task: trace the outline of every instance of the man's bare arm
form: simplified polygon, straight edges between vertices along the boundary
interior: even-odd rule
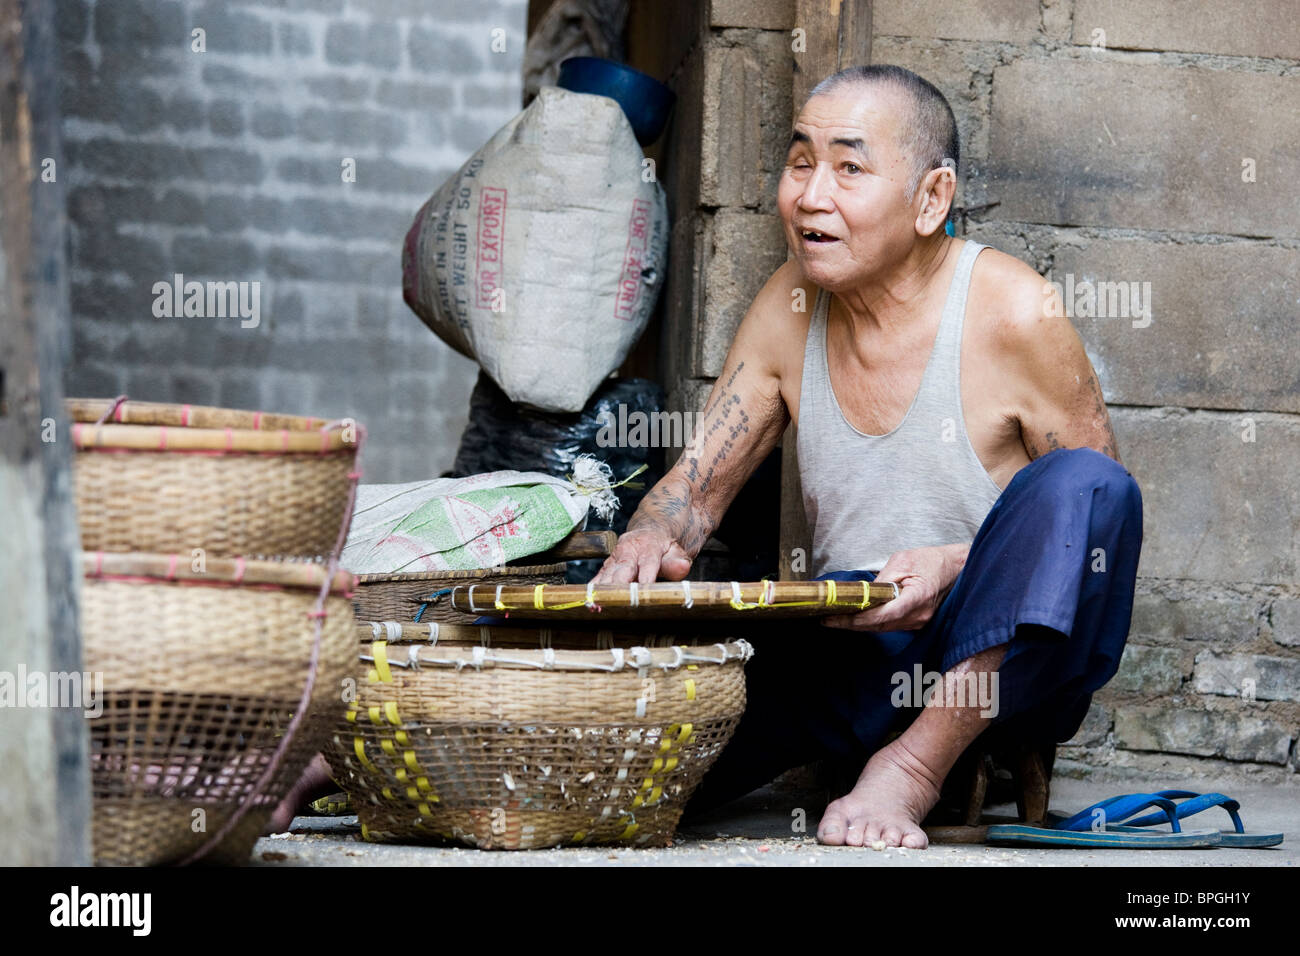
[[[675,581],[685,577],[693,561],[746,480],[777,444],[789,418],[780,390],[780,360],[791,334],[790,290],[792,265],[782,266],[755,299],[739,328],[723,369],[697,422],[695,433],[676,464],[643,499],[616,548],[595,579],[597,583],[653,582],[660,574]]]
[[[1009,379],[1014,385],[1014,400],[1022,441],[1031,460],[1058,448],[1092,448],[1119,461],[1117,445],[1099,382],[1080,340],[1055,292],[1045,296],[1043,279],[1036,277],[1016,282],[1009,292],[1009,318],[998,331]]]

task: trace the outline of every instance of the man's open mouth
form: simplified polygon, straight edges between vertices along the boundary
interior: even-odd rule
[[[816,242],[831,242],[838,241],[838,238],[815,230],[803,229],[800,234],[805,241]]]

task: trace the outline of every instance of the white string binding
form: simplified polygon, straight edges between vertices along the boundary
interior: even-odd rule
[[[595,610],[595,605],[593,596],[594,580],[587,583],[586,590],[585,604],[588,610]]]
[[[469,613],[478,613],[480,609],[476,608],[474,601],[474,588],[478,585],[470,585],[468,589],[468,593]]]
[[[683,607],[688,610],[693,608],[693,598],[691,590],[691,583],[688,579],[681,582],[684,594],[684,602]]]
[[[639,606],[639,601],[638,584],[634,582],[629,585],[630,605],[633,609]]]

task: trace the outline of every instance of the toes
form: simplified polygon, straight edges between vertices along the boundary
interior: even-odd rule
[[[889,847],[897,847],[902,845],[903,833],[900,827],[893,825],[889,825],[884,828],[881,835],[881,840]]]
[[[842,846],[846,843],[848,818],[832,804],[827,809],[819,825],[817,836],[818,841],[826,845]]]
[[[852,818],[848,825],[848,835],[846,841],[846,845],[857,846],[861,846],[865,845],[865,836],[867,829],[863,822],[860,818]]]
[[[928,837],[922,829],[918,828],[912,828],[902,835],[900,845],[906,848],[915,849],[924,849],[928,848]]]

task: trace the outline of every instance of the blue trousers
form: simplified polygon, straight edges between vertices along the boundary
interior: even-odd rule
[[[998,673],[994,737],[1036,746],[1070,739],[1083,721],[1093,693],[1115,674],[1129,629],[1142,531],[1142,503],[1137,483],[1121,464],[1091,449],[1056,449],[1018,471],[993,506],[973,540],[965,566],[931,620],[918,631],[859,632],[823,627],[816,623],[792,631],[789,622],[764,624],[748,636],[756,651],[746,670],[748,705],[736,733],[691,800],[687,813],[695,814],[748,793],[791,768],[826,758],[867,759],[893,731],[904,729],[921,711],[914,696],[900,706],[898,689],[919,674],[941,673],[985,649],[1008,645]],[[871,571],[843,571],[822,576],[837,580],[873,580]]]

